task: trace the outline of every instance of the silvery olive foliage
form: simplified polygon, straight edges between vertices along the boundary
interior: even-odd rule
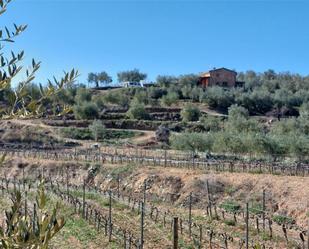
[[[65,221],[63,217],[59,217],[58,213],[59,209],[58,204],[50,213],[47,208],[47,196],[46,196],[43,182],[42,181],[38,188],[36,197],[35,208],[27,213],[24,210],[24,202],[22,194],[18,190],[14,190],[11,197],[12,205],[10,210],[6,211],[5,226],[0,227],[0,248],[7,249],[47,249],[52,238],[62,229],[65,224]]]
[[[12,204],[10,209],[5,212],[5,217],[4,224],[0,226],[0,249],[48,249],[52,238],[62,229],[65,224],[65,220],[63,216],[59,215],[60,208],[58,203],[50,211],[49,205],[44,186],[44,181],[41,181],[38,187],[34,204],[32,209],[31,202],[27,200],[27,195],[23,195],[20,190],[14,189],[11,195]],[[0,168],[3,164],[6,156],[4,155],[0,157]]]
[[[1,110],[1,118],[12,118],[17,117],[21,118],[34,116],[35,117],[42,115],[44,110],[42,103],[46,98],[51,96],[75,81],[78,76],[78,71],[73,69],[69,72],[64,72],[64,76],[59,80],[54,77],[53,80],[49,80],[45,86],[40,85],[40,97],[37,99],[32,99],[29,95],[26,89],[27,86],[32,83],[35,78],[35,73],[39,70],[41,63],[37,62],[33,59],[31,65],[26,69],[22,64],[25,55],[24,51],[18,52],[12,52],[8,54],[4,52],[4,48],[8,50],[7,46],[14,42],[16,38],[22,34],[26,29],[28,25],[18,25],[14,24],[12,29],[5,26],[0,31],[0,92],[10,88],[13,90],[7,92],[8,106],[5,110]],[[25,73],[25,78],[16,89],[12,89],[12,83],[14,78],[20,73]],[[8,6],[12,0],[0,0],[0,18],[7,10]],[[67,105],[63,107],[65,113],[70,109]]]
[[[30,67],[26,68],[22,65],[24,57],[24,51],[7,53],[9,45],[26,30],[27,25],[18,25],[14,24],[12,28],[4,27],[0,27],[0,92],[4,91],[7,96],[8,103],[5,103],[5,108],[0,110],[0,118],[15,118],[36,117],[41,116],[44,112],[43,105],[43,101],[47,98],[54,95],[59,91],[74,82],[78,76],[78,71],[73,69],[69,72],[65,72],[63,77],[59,79],[48,80],[46,86],[40,85],[40,97],[35,99],[31,97],[26,89],[35,79],[35,73],[39,70],[41,63],[37,62],[33,59]],[[5,212],[5,224],[0,227],[0,248],[9,249],[47,249],[50,241],[61,229],[65,223],[64,218],[58,215],[59,210],[59,206],[54,207],[51,212],[47,207],[47,198],[44,187],[43,181],[38,187],[35,204],[35,209],[26,211],[24,206],[25,198],[20,191],[14,190],[11,196],[12,205],[10,209]],[[7,9],[12,0],[0,0],[0,19]],[[25,79],[15,88],[12,87],[13,80],[21,73],[25,73]],[[4,162],[5,156],[0,157],[0,167]],[[63,106],[64,112],[69,111],[69,107]]]

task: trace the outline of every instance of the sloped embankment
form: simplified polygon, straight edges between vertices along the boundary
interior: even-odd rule
[[[173,206],[187,206],[188,196],[192,191],[194,208],[206,210],[207,196],[207,192],[206,183],[208,180],[212,197],[217,203],[221,203],[227,200],[232,200],[244,206],[246,201],[253,205],[260,205],[262,202],[262,193],[265,188],[266,194],[266,202],[267,210],[272,213],[295,218],[298,225],[307,226],[309,194],[309,178],[289,176],[282,176],[236,173],[207,173],[200,171],[155,167],[139,167],[132,165],[123,166],[109,165],[93,165],[89,163],[73,162],[68,162],[64,163],[49,161],[38,161],[32,162],[19,159],[14,159],[7,162],[5,167],[1,174],[4,172],[12,177],[21,177],[21,172],[20,168],[25,167],[25,174],[34,176],[43,168],[46,176],[50,176],[56,179],[65,181],[66,171],[68,169],[70,180],[75,184],[81,184],[85,178],[89,179],[88,184],[98,186],[103,189],[117,188],[117,179],[120,178],[120,185],[121,191],[138,196],[141,196],[144,181],[147,181],[147,196],[155,202]]]

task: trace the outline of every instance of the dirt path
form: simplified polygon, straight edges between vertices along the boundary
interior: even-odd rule
[[[144,131],[138,130],[140,131],[134,130],[127,130],[130,131],[142,132],[143,134],[132,139],[131,141],[135,143],[144,143],[149,141],[153,138],[155,137],[155,132],[153,131]]]

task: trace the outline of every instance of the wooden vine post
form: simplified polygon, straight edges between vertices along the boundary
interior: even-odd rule
[[[191,239],[192,233],[192,191],[189,196],[189,236]]]
[[[173,249],[178,249],[178,217],[174,217],[173,222]]]
[[[113,241],[112,240],[112,194],[110,189],[108,193],[109,195],[109,213],[108,222],[109,232],[108,230],[109,234],[109,242]]]
[[[119,200],[120,197],[120,177],[118,173],[117,180],[117,196]]]
[[[263,230],[265,233],[265,217],[266,207],[266,203],[265,188],[263,191],[263,199],[262,208],[263,208],[262,212],[263,226]]]
[[[212,219],[212,208],[211,197],[209,185],[208,179],[206,182],[207,194],[208,201],[209,211],[210,216]]]
[[[309,218],[308,220],[308,224],[307,237],[307,248],[309,249]]]
[[[83,204],[82,209],[82,217],[85,218],[85,197],[86,183],[84,179],[83,186],[83,201],[82,206]]]
[[[246,249],[249,249],[249,206],[247,202],[246,205]]]
[[[141,226],[140,241],[140,249],[143,249],[144,243],[144,217],[145,211],[144,204],[145,203],[141,202]]]
[[[67,167],[66,172],[66,186],[67,198],[69,198],[69,167]]]
[[[144,180],[143,187],[143,199],[144,209],[146,206],[146,197],[147,185],[146,180]]]

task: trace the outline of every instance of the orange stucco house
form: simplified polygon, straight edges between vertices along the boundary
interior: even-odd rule
[[[238,73],[234,71],[226,68],[217,68],[219,69],[215,69],[208,71],[210,72],[203,73],[201,74],[200,79],[200,85],[204,87],[213,86],[232,87],[238,86],[237,85],[236,77]]]

